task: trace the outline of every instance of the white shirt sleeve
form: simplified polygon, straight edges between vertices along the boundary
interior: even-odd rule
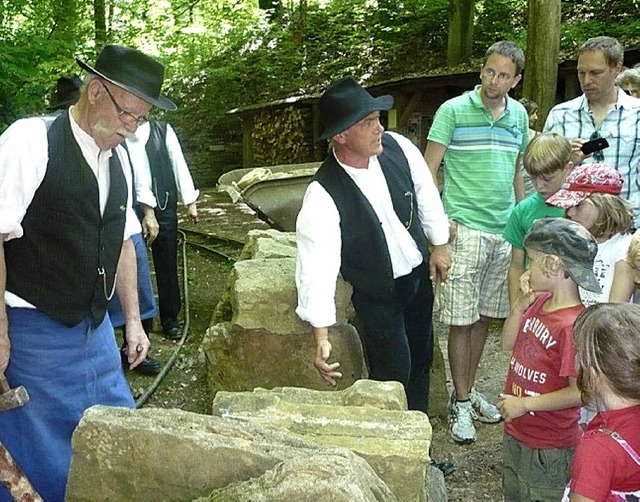
[[[167,124],[166,146],[172,163],[177,189],[181,196],[182,201],[184,205],[188,205],[196,201],[199,195],[199,191],[195,189],[193,181],[183,154],[181,146],[175,132],[169,124]]]
[[[139,127],[134,135],[126,140],[127,145],[134,171],[135,179],[136,200],[140,204],[144,204],[152,208],[156,208],[157,202],[153,192],[151,172],[146,152],[145,146],[150,133],[150,126],[148,122]]]
[[[22,237],[23,231],[21,223],[32,200],[45,175],[48,161],[48,150],[47,129],[43,120],[39,118],[29,118],[16,121],[0,136],[0,233],[7,235],[7,240]]]
[[[320,184],[314,181],[309,186],[305,194],[302,207],[297,219],[296,229],[297,251],[296,283],[298,294],[298,305],[296,312],[301,319],[307,321],[314,327],[326,327],[336,323],[335,293],[337,280],[341,263],[341,238],[339,213],[332,198]]]
[[[131,237],[131,236],[142,232],[142,227],[132,205],[133,200],[132,191],[134,188],[132,185],[131,169],[128,156],[121,145],[115,149],[115,153],[119,156],[119,158],[127,184],[127,206],[125,224],[123,239],[126,240]]]
[[[407,159],[410,169],[416,195],[418,210],[418,214],[424,233],[431,244],[436,245],[446,244],[449,239],[449,221],[444,209],[439,192],[428,167],[421,152],[408,138],[395,133],[389,132],[401,147]]]

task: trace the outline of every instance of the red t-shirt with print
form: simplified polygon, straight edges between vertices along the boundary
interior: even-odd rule
[[[568,386],[570,377],[577,377],[575,365],[575,350],[572,333],[573,322],[585,306],[581,305],[561,309],[551,312],[543,312],[543,306],[550,297],[552,293],[544,293],[538,297],[523,316],[510,361],[505,389],[505,393],[521,397],[541,395],[559,390]],[[579,407],[572,407],[562,410],[529,412],[504,425],[506,433],[529,447],[537,449],[566,448],[575,446],[582,432],[578,425]]]

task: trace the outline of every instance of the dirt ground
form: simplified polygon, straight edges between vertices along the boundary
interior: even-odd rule
[[[186,293],[188,297],[188,307],[184,312],[188,325],[188,335],[172,368],[147,402],[146,407],[173,407],[204,414],[210,413],[211,402],[206,381],[206,361],[199,345],[208,326],[215,306],[223,291],[231,263],[212,257],[209,253],[186,246],[185,250],[187,261]],[[433,432],[432,455],[437,461],[447,460],[456,463],[457,471],[446,479],[449,501],[502,500],[501,475],[502,424],[492,425],[478,424],[477,431],[478,439],[474,445],[460,446],[449,440],[447,421],[432,419]],[[248,207],[231,203],[227,195],[209,189],[203,191],[199,203],[200,222],[196,225],[188,223],[183,213],[180,219],[180,227],[211,233],[217,236],[243,240],[249,230],[256,228],[268,228]],[[500,324],[495,324],[492,328],[478,376],[478,386],[494,403],[503,387],[509,355],[501,351],[499,342]],[[158,325],[152,335],[152,356],[162,362],[166,362],[180,344],[163,339]],[[130,384],[135,396],[141,396],[153,383],[155,379],[128,372]],[[436,337],[446,358],[446,333],[443,326],[436,325]]]

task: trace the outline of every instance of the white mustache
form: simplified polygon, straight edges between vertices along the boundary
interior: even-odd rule
[[[121,136],[126,140],[132,138],[134,134],[125,128],[119,128],[114,131],[113,129],[109,127],[105,120],[99,118],[93,125],[94,130],[99,133],[110,134],[114,132]]]

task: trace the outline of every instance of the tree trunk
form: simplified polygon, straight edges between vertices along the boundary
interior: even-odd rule
[[[95,38],[95,45],[98,50],[106,44],[107,40],[106,12],[105,0],[94,0],[94,16]]]
[[[538,103],[538,117],[537,130],[543,124],[550,109],[555,103],[558,69],[560,36],[561,0],[529,0],[528,7],[528,28],[527,39],[526,72],[523,87],[523,95]]]
[[[470,61],[471,51],[472,53],[473,31],[473,23],[475,0],[450,0],[450,18],[448,42],[447,55],[447,65],[453,66]]]

